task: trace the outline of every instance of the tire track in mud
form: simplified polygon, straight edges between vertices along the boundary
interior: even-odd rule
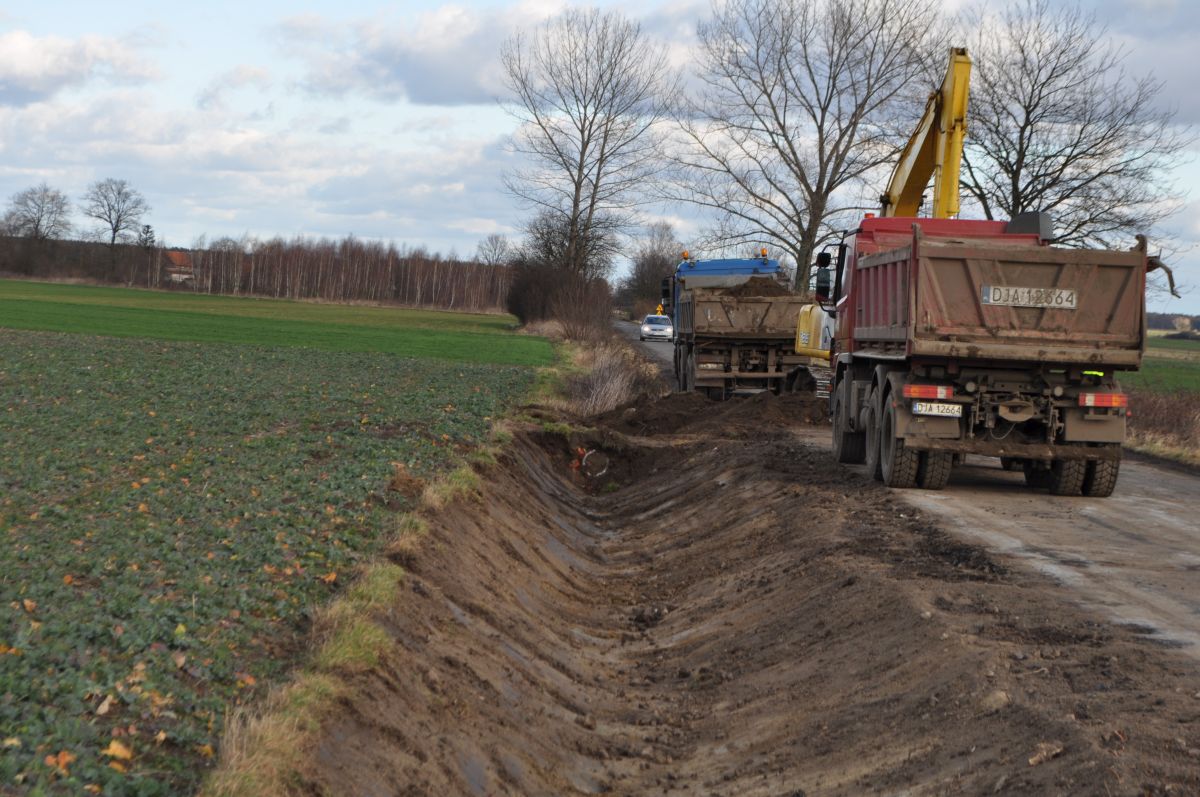
[[[452,505],[432,521],[431,537],[411,568],[411,592],[383,621],[397,643],[385,663],[360,679],[324,731],[302,789],[313,794],[653,794],[790,795],[893,793],[1186,793],[1200,790],[1200,686],[1192,661],[1062,604],[1051,583],[999,567],[982,550],[953,541],[878,487],[833,464],[826,454],[788,438],[787,427],[805,418],[804,406],[766,399],[743,402],[698,426],[687,395],[599,418],[596,430],[566,439],[531,430],[520,435],[500,465],[486,471],[480,499]],[[611,470],[592,484],[571,467],[578,446],[602,449],[611,459]]]

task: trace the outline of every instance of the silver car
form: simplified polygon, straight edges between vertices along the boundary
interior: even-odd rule
[[[673,325],[671,319],[664,315],[647,315],[643,320],[640,329],[640,340],[654,340],[671,341],[673,337]]]

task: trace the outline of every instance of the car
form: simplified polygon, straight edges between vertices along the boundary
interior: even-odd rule
[[[643,319],[640,329],[640,341],[652,340],[673,341],[673,325],[670,317],[663,315],[648,315]]]

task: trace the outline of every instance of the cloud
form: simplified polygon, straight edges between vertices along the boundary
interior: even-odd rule
[[[241,64],[219,75],[209,82],[197,96],[196,107],[205,110],[223,108],[226,94],[231,91],[248,87],[269,88],[271,84],[270,74],[265,68],[245,64]]]
[[[314,95],[333,96],[361,95],[385,102],[407,101],[418,104],[446,106],[489,103],[504,93],[499,66],[499,54],[503,41],[515,31],[529,28],[562,9],[561,2],[524,2],[507,8],[476,9],[450,4],[398,20],[381,15],[343,25],[311,15],[288,18],[274,30],[285,51],[301,59],[306,68],[300,86]]]
[[[37,37],[24,30],[11,30],[0,34],[0,105],[22,106],[47,100],[64,89],[80,86],[98,79],[127,84],[143,82],[156,77],[156,69],[136,53],[136,46],[133,42],[92,35],[71,39],[54,36]]]

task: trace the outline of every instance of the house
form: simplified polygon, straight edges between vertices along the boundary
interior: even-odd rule
[[[186,251],[174,250],[168,250],[163,253],[167,261],[164,270],[168,281],[172,283],[185,283],[193,280],[193,268],[190,253]]]

